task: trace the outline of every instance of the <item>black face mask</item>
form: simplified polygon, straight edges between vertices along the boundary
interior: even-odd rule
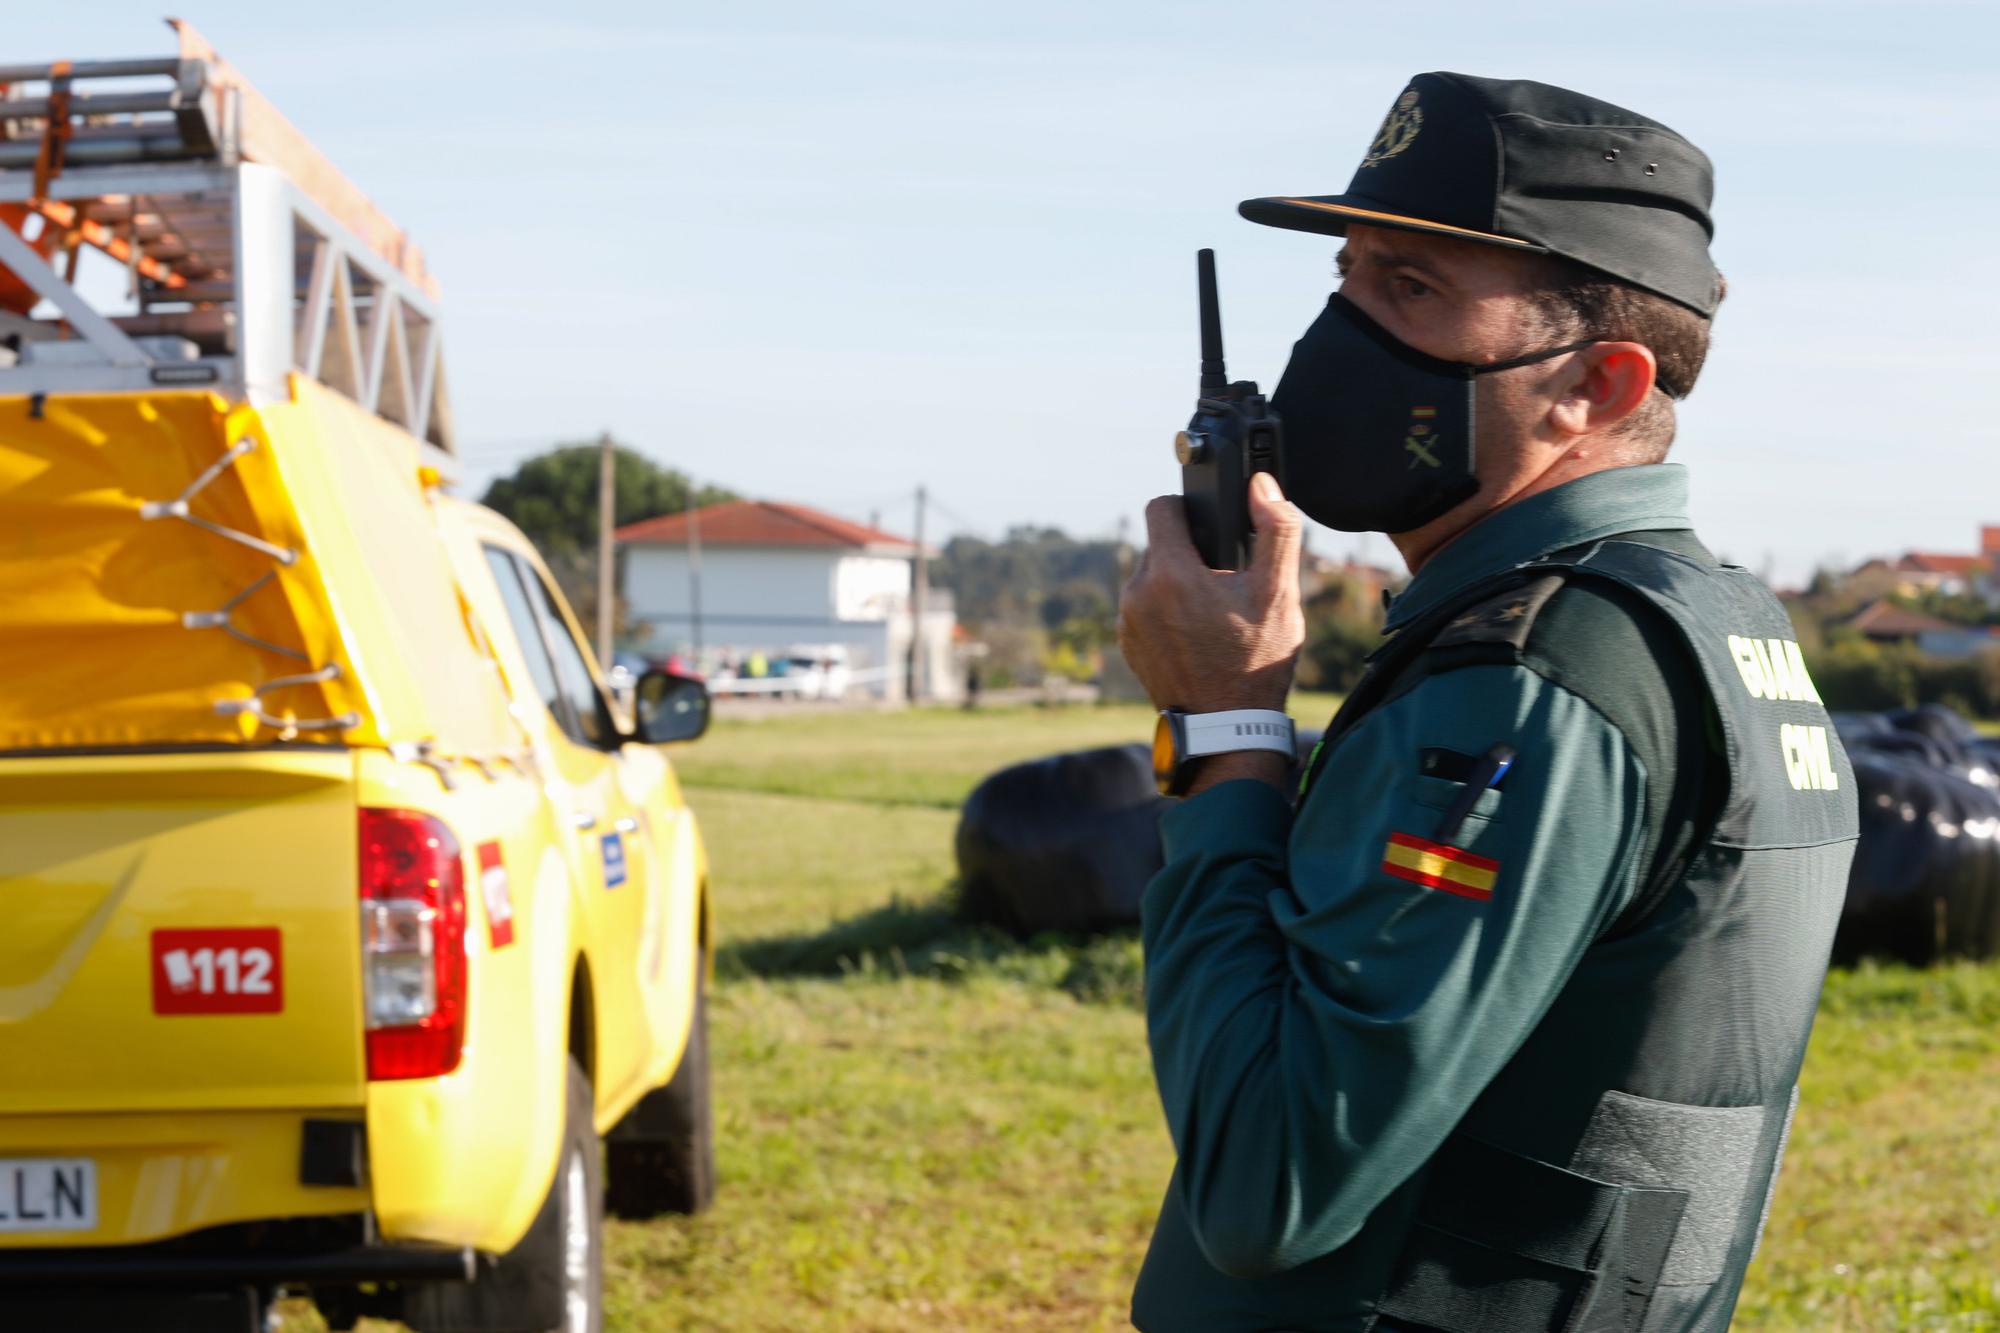
[[[1397,339],[1337,291],[1296,346],[1270,402],[1283,423],[1284,443],[1278,477],[1288,499],[1310,518],[1341,531],[1400,533],[1420,527],[1476,493],[1479,484],[1473,472],[1476,376],[1543,361],[1593,344],[1590,339],[1483,366],[1425,355]]]

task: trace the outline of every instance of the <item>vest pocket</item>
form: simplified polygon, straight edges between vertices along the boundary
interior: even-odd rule
[[[1455,780],[1419,774],[1414,777],[1410,800],[1413,805],[1442,813],[1450,809],[1464,791],[1465,784]],[[1500,816],[1502,793],[1498,788],[1489,788],[1479,793],[1468,813],[1470,818],[1482,824],[1497,821]],[[1431,830],[1427,827],[1417,831],[1428,834]]]
[[[1667,1285],[1686,1286],[1711,1284],[1725,1274],[1751,1214],[1766,1206],[1775,1177],[1775,1159],[1790,1118],[1792,1098],[1781,1107],[1751,1106],[1709,1107],[1659,1101],[1613,1089],[1604,1093],[1569,1164],[1572,1170],[1636,1185],[1684,1188],[1690,1200],[1660,1280]]]
[[[1688,1197],[1685,1191],[1609,1184],[1463,1136],[1453,1136],[1433,1159],[1411,1230],[1377,1310],[1385,1328],[1409,1326],[1438,1333],[1483,1333],[1501,1328],[1513,1333],[1618,1333],[1640,1327]]]

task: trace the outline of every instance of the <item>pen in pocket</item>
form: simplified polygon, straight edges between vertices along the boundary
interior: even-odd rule
[[[1450,844],[1482,793],[1498,784],[1516,758],[1516,751],[1503,742],[1491,747],[1481,755],[1458,795],[1447,809],[1432,836],[1433,841]]]

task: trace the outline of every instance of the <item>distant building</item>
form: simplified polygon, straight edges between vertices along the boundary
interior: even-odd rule
[[[1989,652],[2000,652],[2000,626],[1954,626],[1948,629],[1919,632],[1915,640],[1917,647],[1923,652],[1934,657],[1952,659],[1970,657]]]
[[[1991,604],[2000,605],[2000,525],[1983,525],[1979,531],[1979,550],[1971,553],[1909,552],[1892,562],[1871,560],[1856,570],[1850,579],[1867,579],[1872,592],[1885,574],[1891,590],[1909,596],[1928,590],[1949,596],[1973,595],[1982,598]]]
[[[1881,596],[1900,590],[1902,582],[1894,563],[1878,557],[1870,559],[1846,575],[1843,581],[1847,588],[1871,598]]]
[[[1915,642],[1925,635],[1959,631],[1965,628],[1938,617],[1898,605],[1885,598],[1870,603],[1847,619],[1846,624],[1868,638],[1880,642]]]
[[[1330,587],[1341,586],[1352,597],[1354,610],[1373,612],[1382,608],[1384,592],[1399,588],[1407,579],[1406,575],[1352,557],[1337,559],[1318,555],[1309,551],[1304,553],[1301,563],[1302,596],[1308,601]]]
[[[710,672],[759,661],[773,666],[794,657],[825,659],[836,644],[855,687],[895,701],[905,697],[912,628],[911,605],[917,547],[905,538],[800,505],[765,501],[737,501],[626,525],[614,534],[622,552],[622,586],[635,646],[646,655],[699,652],[700,665]],[[921,639],[925,697],[955,700],[963,687],[963,667],[954,648],[955,616],[950,593],[933,588],[926,595]],[[694,561],[698,546],[698,590]]]
[[[1948,595],[1961,595],[1971,591],[1974,580],[1984,571],[1985,559],[1980,555],[1909,552],[1895,564],[1896,571],[1907,585],[1933,590]]]

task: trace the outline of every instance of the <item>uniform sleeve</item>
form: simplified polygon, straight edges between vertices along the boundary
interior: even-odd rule
[[[1148,1033],[1159,1090],[1180,1160],[1175,1186],[1203,1253],[1223,1273],[1249,1278],[1287,1269],[1335,1250],[1357,1232],[1370,1212],[1427,1160],[1542,1017],[1586,946],[1632,894],[1647,776],[1620,732],[1579,696],[1519,665],[1486,664],[1440,673],[1367,718],[1337,746],[1295,818],[1283,794],[1263,782],[1226,782],[1168,812],[1162,823],[1165,862],[1142,903]],[[1518,751],[1501,787],[1485,792],[1448,844],[1467,855],[1457,860],[1423,852],[1462,784],[1424,773],[1426,749],[1477,757],[1499,742]]]

